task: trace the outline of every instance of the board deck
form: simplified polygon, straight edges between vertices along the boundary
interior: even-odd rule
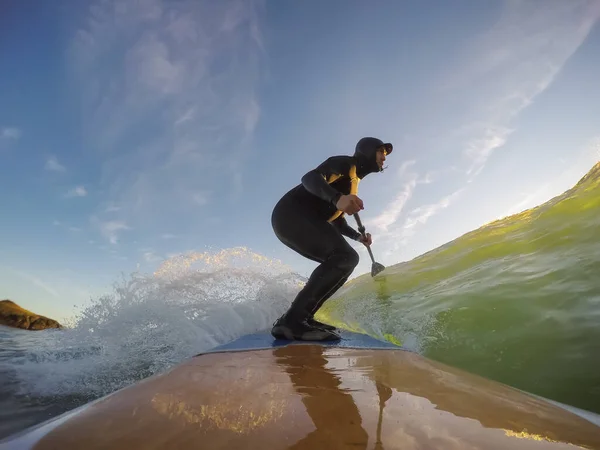
[[[255,333],[246,335],[226,344],[218,346],[203,353],[225,352],[255,350],[281,347],[292,345],[315,344],[327,347],[349,348],[360,349],[405,349],[387,341],[380,340],[365,334],[358,333],[345,330],[337,330],[342,339],[331,341],[295,341],[276,339],[270,334],[270,330],[265,330]]]
[[[359,449],[414,450],[425,448],[488,450],[559,450],[569,448],[600,449],[600,428],[585,418],[516,389],[431,360],[401,347],[363,334],[341,331],[342,340],[326,342],[275,340],[268,330],[247,335],[180,363],[167,371],[153,376],[20,433],[0,443],[0,450],[39,450],[70,449],[105,450],[199,448],[222,450],[312,450],[317,448],[355,450]]]

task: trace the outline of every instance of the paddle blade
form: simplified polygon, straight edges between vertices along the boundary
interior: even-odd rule
[[[385,265],[384,267],[382,264],[375,262],[372,265],[371,275],[374,277],[385,269]]]

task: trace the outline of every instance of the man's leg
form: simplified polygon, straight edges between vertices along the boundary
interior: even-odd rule
[[[349,276],[341,279],[335,287],[315,304],[308,318],[309,323],[327,330],[335,330],[337,327],[317,321],[314,317],[316,313],[325,302],[336,292],[342,287],[349,277]]]
[[[306,257],[321,263],[312,273],[304,288],[300,291],[287,312],[276,324],[298,330],[303,330],[309,325],[306,321],[312,316],[311,312],[317,308],[338,289],[343,285],[358,263],[359,257],[355,250],[350,246],[339,232],[329,223],[313,216],[310,211],[302,211],[292,205],[279,205],[275,208],[272,218],[273,227],[278,238],[286,245]]]
[[[352,252],[341,251],[337,251],[333,253],[328,257],[315,269],[304,287],[298,294],[290,308],[289,313],[296,317],[302,318],[306,318],[310,316],[313,310],[320,302],[324,298],[333,294],[343,283],[349,276],[357,264],[358,260],[358,256],[354,250],[348,246]]]

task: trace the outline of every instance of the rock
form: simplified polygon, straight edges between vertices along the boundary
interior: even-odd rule
[[[0,300],[0,325],[3,325],[28,330],[42,330],[52,328],[62,328],[62,326],[56,321],[47,317],[38,315],[22,308],[11,300]]]

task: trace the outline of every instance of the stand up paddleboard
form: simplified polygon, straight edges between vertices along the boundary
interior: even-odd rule
[[[342,332],[342,340],[329,342],[295,342],[276,340],[266,331],[248,335],[193,357],[162,374],[154,376],[30,429],[1,443],[0,449],[113,449],[242,449],[246,450],[311,449],[503,449],[600,449],[600,426],[547,401],[504,385],[433,361],[389,343],[356,333]]]

